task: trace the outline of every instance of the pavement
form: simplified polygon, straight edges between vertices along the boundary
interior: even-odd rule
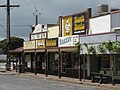
[[[95,83],[91,83],[91,80],[87,80],[83,81],[85,80],[79,81],[80,80],[75,78],[63,77],[59,78],[58,76],[50,75],[49,74],[46,78],[45,74],[39,74],[35,75],[34,73],[27,72],[23,73],[19,73],[13,70],[14,71],[10,71],[0,72],[0,74],[5,75],[5,74],[8,75],[12,75],[23,76],[27,76],[40,78],[50,80],[60,81],[72,83],[80,84],[94,86],[102,87],[107,88],[113,90],[120,90],[120,84],[111,85],[113,84],[109,83],[111,84],[103,84]]]

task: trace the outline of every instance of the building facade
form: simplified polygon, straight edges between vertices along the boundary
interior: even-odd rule
[[[60,16],[59,19],[59,24],[54,24],[40,25],[42,24],[37,25],[30,35],[30,41],[28,41],[24,42],[24,46],[23,51],[25,57],[25,61],[29,61],[26,58],[28,54],[30,58],[30,71],[34,71],[36,75],[38,73],[43,73],[47,76],[49,74],[58,75],[60,79],[62,77],[60,76],[65,76],[79,78],[81,81],[81,78],[90,78],[91,76],[91,72],[101,73],[102,74],[110,76],[113,79],[120,79],[120,67],[119,42],[120,37],[119,33],[120,29],[120,11],[116,11],[103,14],[97,16],[91,17],[91,9],[87,9],[86,11],[70,15],[64,16]],[[78,50],[76,54],[76,44],[80,42],[80,46],[79,51]],[[116,49],[112,50],[114,49],[112,48],[118,48]]]

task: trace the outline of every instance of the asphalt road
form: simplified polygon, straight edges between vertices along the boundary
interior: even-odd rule
[[[91,86],[78,84],[69,83],[65,82],[55,81],[50,80],[46,80],[39,78],[24,76],[7,75],[0,75],[0,90],[109,90],[111,89],[106,89],[104,88]]]

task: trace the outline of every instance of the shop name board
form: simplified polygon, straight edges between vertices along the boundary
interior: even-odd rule
[[[37,40],[37,48],[45,48],[45,40],[43,39],[39,40]]]
[[[60,45],[68,43],[72,42],[71,41],[71,37],[67,37],[63,39],[60,39],[59,44]]]
[[[31,34],[31,40],[40,39],[46,38],[46,32],[43,33]]]
[[[35,41],[25,41],[24,44],[24,49],[34,49],[35,47]]]
[[[58,45],[58,39],[56,38],[52,39],[47,39],[46,42],[46,47],[57,47]]]
[[[74,35],[74,36],[60,37],[59,38],[59,42],[58,40],[59,47],[74,46],[75,46],[75,45],[79,40],[79,36],[78,35]]]

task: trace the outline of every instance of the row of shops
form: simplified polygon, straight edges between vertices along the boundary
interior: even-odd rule
[[[79,13],[66,16],[60,16],[59,19],[59,24],[50,24],[44,25],[38,24],[30,34],[30,40],[24,42],[23,48],[19,48],[15,50],[10,51],[11,55],[15,55],[18,56],[19,65],[23,66],[24,68],[23,72],[24,71],[30,71],[35,73],[35,74],[39,73],[43,73],[47,76],[50,74],[54,75],[58,75],[60,79],[61,77],[62,76],[78,78],[79,80],[84,79],[91,79],[91,73],[94,72],[99,73],[110,76],[113,79],[120,79],[120,58],[119,51],[120,50],[112,52],[112,48],[111,50],[106,50],[106,52],[99,52],[99,50],[105,48],[101,45],[104,43],[114,43],[112,44],[115,48],[115,42],[119,41],[120,19],[120,11],[111,12],[109,13],[93,17],[91,17],[92,12],[90,8],[85,11],[80,13]],[[77,45],[79,43],[80,47],[78,49]],[[116,47],[119,49],[119,45]]]
[[[87,49],[84,44],[86,40],[86,42],[91,42],[91,40],[90,39],[95,38],[97,39],[100,36],[108,41],[110,41],[109,40],[108,36],[113,37],[111,40],[111,41],[115,41],[116,37],[116,35],[115,33],[105,33],[103,34],[96,35],[80,36],[77,35],[73,36],[69,36],[65,38],[64,39],[69,38],[71,38],[76,39],[76,43],[80,41],[81,41],[81,47],[80,54],[76,53],[76,48],[77,48],[74,43],[74,45],[69,45],[62,47],[61,48],[59,44],[57,44],[60,40],[56,38],[57,39],[50,39],[50,41],[44,39],[44,45],[46,45],[45,43],[46,42],[48,41],[49,43],[48,47],[46,46],[43,47],[45,48],[41,48],[38,46],[42,44],[39,43],[42,42],[43,44],[42,40],[37,40],[24,42],[24,47],[25,45],[27,49],[20,48],[17,52],[17,50],[12,50],[11,53],[16,54],[18,57],[19,55],[19,65],[24,66],[24,70],[26,71],[30,71],[36,74],[38,73],[42,73],[46,75],[46,76],[51,74],[54,75],[58,75],[59,77],[64,76],[78,78],[78,79],[85,78],[90,79],[91,77],[91,72],[94,72],[104,74],[114,78],[119,79],[120,73],[120,57],[119,53],[109,53],[107,52],[103,54],[101,54],[97,51],[96,50],[97,55],[92,53],[86,56],[84,55],[88,52]],[[96,49],[97,50],[98,43],[91,43],[90,46],[94,45],[94,46]],[[31,47],[35,47],[36,44],[36,48],[30,49]],[[29,66],[26,64],[30,63],[30,65]],[[56,44],[51,44],[56,42]],[[118,36],[117,36],[118,39],[120,37]],[[71,43],[73,43],[69,41],[70,40],[67,40]],[[84,37],[84,41],[82,41],[83,39]],[[101,43],[100,39],[99,42],[100,43]],[[87,38],[89,38],[89,39],[88,41]],[[63,36],[62,38],[63,40]],[[73,39],[72,41],[74,41]],[[23,70],[22,72],[24,72]],[[85,75],[84,73],[85,71]]]
[[[28,68],[27,66],[26,68],[36,73],[43,73],[47,75],[48,74],[59,75],[61,78],[61,75],[66,76],[79,78],[78,73],[79,60],[77,53],[75,53],[76,48],[75,45],[79,40],[79,36],[77,35],[74,36],[68,36],[64,38],[63,37],[59,38],[48,39],[44,39],[28,41],[24,42],[24,47],[25,45],[23,52],[24,56],[24,60],[23,63],[26,62],[30,62],[30,67]],[[68,44],[67,46],[65,45]],[[68,43],[69,41],[69,45]]]

